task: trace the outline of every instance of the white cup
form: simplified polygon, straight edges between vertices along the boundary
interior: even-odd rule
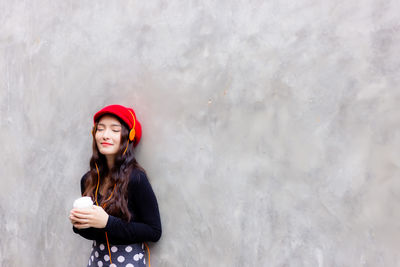
[[[86,196],[85,197],[81,197],[77,199],[73,202],[73,208],[89,208],[93,206],[93,202],[91,198]]]

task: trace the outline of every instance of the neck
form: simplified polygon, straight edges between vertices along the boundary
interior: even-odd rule
[[[110,156],[106,155],[107,162],[108,168],[110,171],[114,165],[115,156],[114,158],[114,156]]]

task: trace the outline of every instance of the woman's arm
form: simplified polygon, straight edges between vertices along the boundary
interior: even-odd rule
[[[117,217],[110,215],[109,216],[106,226],[104,229],[108,234],[111,244],[113,239],[131,243],[143,242],[150,241],[155,242],[159,240],[162,232],[161,223],[157,200],[155,195],[145,173],[135,169],[130,176],[130,182],[128,188],[128,203],[134,207],[135,215],[134,213],[135,218],[131,222],[127,222]]]
[[[76,233],[89,240],[102,240],[106,238],[102,238],[104,235],[104,230],[102,229],[94,228],[92,227],[84,229],[77,229],[77,228],[73,226],[73,231]]]
[[[104,238],[104,229],[101,229],[92,227],[83,229],[79,229],[73,226],[73,231],[78,234],[87,239],[92,240],[103,240]],[[80,182],[81,194],[82,196],[85,190],[85,183],[86,179],[88,176],[89,172],[87,172],[87,173],[83,175]]]

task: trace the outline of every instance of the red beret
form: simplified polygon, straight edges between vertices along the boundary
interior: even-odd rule
[[[107,114],[112,114],[118,117],[128,125],[130,131],[133,127],[134,128],[135,136],[133,140],[133,143],[135,147],[139,142],[141,138],[142,132],[141,123],[137,120],[136,115],[133,109],[125,107],[121,105],[110,105],[103,108],[96,113],[93,118],[94,124],[102,115]]]

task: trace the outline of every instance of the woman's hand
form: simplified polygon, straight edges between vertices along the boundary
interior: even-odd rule
[[[106,226],[109,216],[104,210],[103,208],[99,206],[94,205],[90,208],[75,208],[70,211],[70,215],[69,217],[73,226],[79,229],[83,229],[91,227],[98,228],[103,228]]]

